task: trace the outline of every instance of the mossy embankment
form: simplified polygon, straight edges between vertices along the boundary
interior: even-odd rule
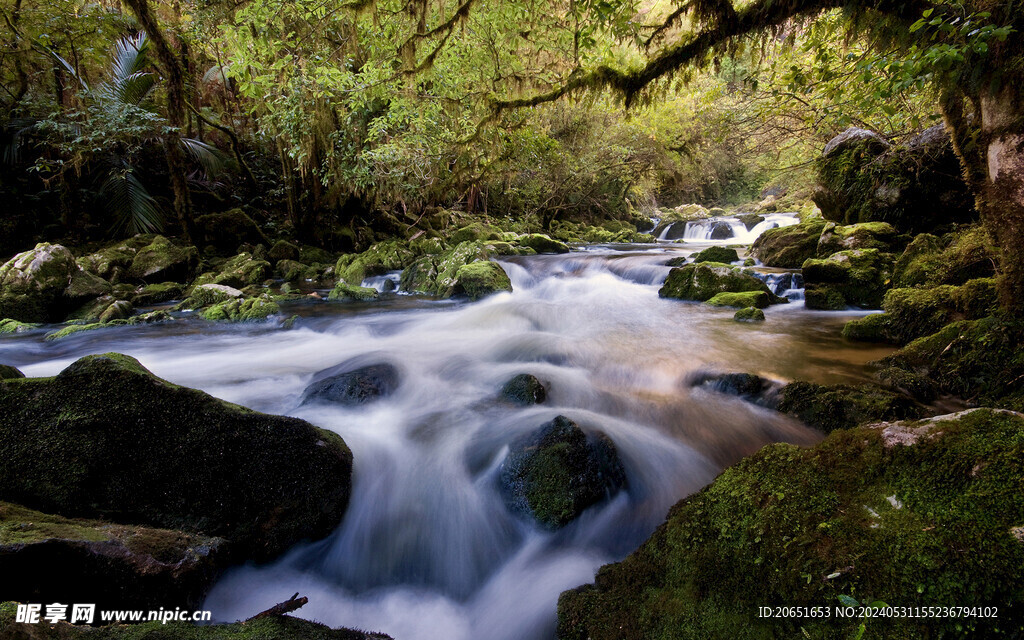
[[[1017,637],[1024,629],[1024,415],[982,409],[928,420],[885,423],[835,431],[819,445],[805,449],[785,444],[770,445],[727,470],[705,489],[677,504],[653,536],[624,561],[601,568],[594,583],[561,594],[558,636],[563,640],[657,638],[849,638],[862,621],[834,617],[839,595],[901,607],[956,605],[998,607],[998,619],[889,617],[866,621],[867,633],[889,638],[954,637]],[[782,606],[833,608],[831,618],[761,618],[758,607]]]

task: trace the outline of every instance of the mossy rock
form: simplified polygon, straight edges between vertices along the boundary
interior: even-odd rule
[[[475,301],[494,293],[512,291],[512,285],[508,276],[499,264],[489,261],[478,261],[460,267],[456,273],[455,280],[455,289],[457,293],[463,293],[468,296],[470,300]]]
[[[185,285],[174,282],[165,282],[161,283],[145,285],[132,299],[133,304],[138,307],[149,306],[180,299],[184,296]]]
[[[711,262],[723,263],[727,264],[733,262],[738,261],[739,257],[735,249],[724,247],[715,246],[704,249],[692,256],[692,263]]]
[[[944,284],[959,285],[973,279],[993,277],[998,261],[997,252],[993,247],[985,230],[981,225],[974,225],[946,235],[941,238],[928,234],[920,234],[911,242],[896,262],[893,271],[893,278],[897,287],[932,286]]]
[[[112,283],[117,283],[124,279],[139,249],[151,243],[154,236],[138,236],[128,241],[118,242],[103,248],[96,252],[83,256],[76,261],[85,270],[99,277]]]
[[[764,322],[766,318],[764,312],[759,308],[751,306],[749,307],[743,308],[735,312],[733,319],[738,322]]]
[[[749,231],[765,220],[765,216],[755,213],[737,215],[736,218],[744,224],[745,228]],[[726,215],[722,209],[723,213],[713,213],[713,215],[718,216]],[[714,208],[712,212],[716,211]]]
[[[268,294],[257,297],[249,297],[235,298],[204,308],[200,311],[200,316],[207,320],[214,321],[249,322],[264,321],[269,317],[280,312],[280,307]]]
[[[824,228],[819,238],[816,253],[818,258],[824,258],[840,251],[855,249],[877,249],[883,252],[895,252],[901,249],[901,236],[893,226],[885,222],[867,222],[844,226],[838,226],[834,223],[828,223]]]
[[[916,339],[898,351],[880,361],[883,366],[897,368],[928,377],[940,391],[966,399],[973,403],[1024,411],[1024,391],[1019,382],[1024,374],[1024,349],[1019,348],[1024,342],[1024,321],[999,317],[989,317],[983,319],[958,321],[944,327],[932,335]]]
[[[61,245],[40,242],[34,249],[16,255],[0,267],[0,317],[28,323],[57,322],[63,320],[68,313],[91,299],[108,294],[112,288],[109,283],[81,268],[70,251]]]
[[[516,241],[520,244],[532,248],[539,254],[558,254],[567,253],[571,250],[567,245],[544,234],[530,234],[519,237]]]
[[[134,359],[120,354],[105,354],[79,359],[55,377],[4,381],[0,386],[0,459],[0,499],[68,517],[100,518],[226,538],[246,557],[265,559],[277,555],[300,540],[325,536],[337,526],[348,502],[352,455],[339,436],[297,419],[262,414],[218,400],[202,392],[170,384],[151,374]]]
[[[195,225],[203,242],[204,246],[211,247],[221,255],[237,253],[238,249],[241,245],[248,244],[254,247],[260,244],[269,245],[270,243],[258,225],[240,208],[235,208],[226,211],[198,216],[195,220]]]
[[[773,443],[728,469],[709,486],[673,506],[665,523],[635,552],[621,562],[600,568],[593,584],[562,593],[558,607],[558,637],[562,640],[620,640],[624,638],[735,638],[741,640],[806,637],[843,639],[859,636],[858,627],[865,622],[868,637],[904,638],[947,637],[995,637],[1020,635],[1024,613],[1024,544],[1020,532],[1024,517],[1024,417],[983,409],[918,422],[888,423],[837,431],[813,448]],[[902,607],[926,607],[948,602],[963,606],[998,607],[999,618],[957,618],[887,617],[883,619],[759,616],[759,606],[829,607],[833,615],[840,595]]]
[[[852,320],[845,324],[842,331],[843,338],[853,341],[883,343],[892,343],[893,339],[889,331],[889,318],[884,314],[876,313]]]
[[[388,272],[402,269],[413,262],[416,258],[416,254],[409,249],[406,243],[398,241],[389,241],[376,244],[360,254],[350,254],[339,257],[335,267],[335,275],[341,280],[349,284],[358,286],[368,277],[382,275]]]
[[[819,239],[826,224],[824,220],[812,218],[806,222],[767,230],[756,239],[750,249],[750,254],[767,266],[785,268],[800,268],[805,261],[816,256]]]
[[[665,298],[673,298],[685,300],[708,301],[720,293],[729,292],[763,292],[768,296],[770,292],[764,282],[753,276],[733,267],[711,263],[701,263],[682,266],[671,270],[664,284],[659,291],[659,296]]]
[[[191,291],[188,297],[176,306],[176,310],[193,310],[240,298],[244,296],[243,292],[235,288],[226,285],[214,284],[201,284],[194,287]]]
[[[670,210],[662,212],[661,218],[662,222],[687,222],[705,219],[713,216],[708,209],[698,204],[692,203],[680,205]]]
[[[328,298],[332,300],[345,300],[368,301],[378,299],[379,293],[375,288],[350,285],[343,282],[339,282],[330,293]]]
[[[717,294],[705,302],[713,306],[725,306],[743,309],[752,307],[759,309],[767,308],[771,303],[771,297],[767,292],[761,291],[748,291],[744,292],[726,292]]]
[[[213,284],[222,285],[238,289],[243,289],[248,286],[259,285],[269,278],[272,272],[269,262],[257,259],[248,253],[241,253],[222,263],[217,271],[209,271],[200,275],[192,284],[192,288],[207,284]]]
[[[298,261],[300,258],[301,250],[297,245],[283,240],[277,240],[267,252],[267,259],[275,265],[282,260],[289,260]]]
[[[458,229],[449,237],[449,242],[454,245],[466,242],[472,242],[494,240],[500,240],[502,237],[502,231],[498,228],[490,225],[479,223],[474,223]]]
[[[74,324],[66,326],[60,329],[46,334],[44,339],[49,342],[56,341],[78,333],[96,330],[110,327],[110,324],[97,322],[82,324]]]
[[[19,370],[12,366],[4,364],[0,364],[0,380],[24,378],[26,376]]]
[[[316,269],[299,262],[288,259],[284,259],[276,262],[275,272],[277,276],[288,282],[298,282],[309,279],[316,279],[317,273]]]
[[[839,429],[848,429],[868,422],[884,420],[894,420],[920,417],[923,410],[908,397],[870,384],[855,386],[841,384],[833,385],[822,385],[799,381],[788,384],[781,389],[778,410],[794,416],[806,424],[827,433]]]
[[[802,265],[802,274],[805,286],[805,303],[807,308],[833,310],[852,306],[864,309],[879,309],[886,291],[891,285],[893,255],[872,249],[841,250],[825,259],[809,259]]]
[[[614,445],[603,433],[596,433],[589,436],[573,421],[563,416],[559,416],[529,435],[514,442],[506,459],[502,462],[500,476],[502,492],[513,511],[529,515],[547,529],[561,528],[577,517],[587,508],[610,497],[625,485],[626,477]]]
[[[214,579],[228,564],[229,556],[225,539],[179,531],[82,519],[71,519],[44,513],[6,502],[0,502],[0,573],[19,578],[0,582],[0,601],[13,600],[24,602],[88,602],[104,608],[198,607]]]
[[[400,289],[409,292],[429,294],[444,298],[466,292],[458,289],[458,272],[463,266],[479,261],[488,261],[492,258],[503,255],[520,255],[526,252],[533,253],[532,249],[503,242],[465,242],[438,255],[426,255],[419,258],[403,271],[400,280]],[[500,281],[500,275],[494,274]]]
[[[517,405],[526,406],[544,403],[547,397],[547,390],[544,385],[535,375],[523,373],[515,376],[504,384],[500,392],[500,397],[505,401]]]
[[[0,335],[5,334],[22,333],[37,328],[42,325],[35,323],[27,323],[8,318],[0,319]]]
[[[179,247],[163,236],[156,236],[149,245],[142,248],[137,252],[127,273],[127,277],[135,281],[150,283],[156,283],[169,281],[188,282],[194,275],[199,263],[198,252],[195,247]]]

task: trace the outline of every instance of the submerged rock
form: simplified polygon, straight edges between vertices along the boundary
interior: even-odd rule
[[[778,401],[778,390],[782,387],[781,383],[753,374],[740,372],[728,373],[722,373],[707,371],[698,371],[689,378],[688,383],[694,387],[702,387],[720,393],[737,396],[765,407],[776,408]]]
[[[1024,588],[1024,545],[1014,533],[1024,522],[1024,416],[979,409],[918,422],[882,423],[834,433],[810,449],[774,443],[723,472],[710,486],[676,504],[658,530],[626,560],[600,568],[593,583],[563,593],[559,599],[557,635],[562,640],[620,640],[624,638],[786,638],[799,637],[844,638],[856,636],[862,618],[762,617],[757,608],[773,602],[795,607],[838,606],[837,594],[865,595],[896,606],[921,607],[943,602],[1020,612],[1019,595]],[[885,637],[995,637],[1006,629],[1005,619],[888,617],[883,625]]]
[[[768,229],[755,240],[750,249],[750,254],[767,266],[785,268],[800,268],[804,261],[816,256],[819,238],[827,222],[819,218],[813,218],[799,224]]]
[[[511,508],[515,511],[531,515],[545,528],[556,529],[563,527],[578,516],[587,508],[611,496],[626,484],[626,476],[614,445],[608,437],[599,432],[588,436],[575,422],[563,416],[559,416],[534,432],[512,444],[510,452],[501,465],[500,479],[502,491]]]
[[[712,263],[703,263],[699,264],[691,264],[672,269],[664,284],[659,291],[659,296],[665,298],[675,298],[685,300],[706,301],[723,292],[744,292],[748,291],[770,293],[765,284],[761,280],[734,267]]]
[[[277,555],[300,540],[325,536],[337,526],[347,506],[351,479],[351,452],[339,436],[294,418],[266,415],[221,401],[202,392],[173,385],[151,374],[131,357],[112,353],[81,358],[53,378],[6,380],[0,390],[0,499],[61,515],[108,519],[226,538],[243,556],[261,560]]]
[[[739,310],[734,314],[734,320],[738,322],[763,322],[766,318],[764,313],[760,308],[752,307],[747,307]]]
[[[34,249],[18,254],[0,267],[0,317],[27,323],[56,322],[63,320],[67,314],[87,301],[109,293],[111,289],[110,284],[80,267],[69,250],[58,244],[40,243]]]
[[[0,601],[43,602],[89,602],[104,608],[198,607],[211,583],[228,564],[227,544],[225,539],[180,531],[83,519],[71,519],[44,513],[6,502],[0,502],[0,574],[19,578],[0,582]]]
[[[503,385],[500,394],[505,401],[523,406],[543,403],[547,397],[547,391],[544,385],[535,375],[523,373],[515,376]]]
[[[305,390],[302,397],[301,404],[312,402],[332,402],[350,406],[365,404],[390,395],[398,388],[401,378],[398,368],[388,363],[377,363],[356,368],[356,362],[348,361],[339,365],[321,371],[315,374],[311,383]]]

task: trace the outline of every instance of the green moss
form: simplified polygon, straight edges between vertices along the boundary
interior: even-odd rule
[[[20,333],[40,327],[41,325],[37,323],[26,323],[7,318],[8,319],[0,319],[0,334]]]
[[[726,306],[738,308],[744,308],[753,307],[759,309],[767,308],[771,302],[768,293],[761,291],[749,291],[745,292],[725,292],[717,294],[705,302],[713,306]]]
[[[11,379],[18,379],[26,377],[21,371],[12,366],[4,364],[0,364],[0,380]]]
[[[750,254],[768,266],[786,268],[800,268],[805,261],[816,256],[819,239],[826,222],[819,218],[813,218],[799,224],[767,230],[757,238],[751,247]]]
[[[892,276],[898,287],[924,286],[929,287],[943,284],[960,285],[973,279],[993,277],[998,262],[996,250],[992,246],[987,233],[981,225],[972,225],[947,234],[941,238],[928,234],[921,234],[914,239],[896,262]]]
[[[406,243],[399,241],[390,241],[375,244],[361,254],[352,254],[341,256],[338,260],[335,267],[335,274],[340,280],[352,285],[359,286],[368,277],[385,274],[390,271],[402,269],[413,262],[416,257],[415,253],[409,249]]]
[[[471,242],[493,240],[499,240],[502,236],[502,231],[498,228],[490,225],[479,223],[474,223],[463,227],[454,232],[449,238],[449,242],[454,245],[466,242]]]
[[[379,295],[376,289],[367,287],[355,286],[347,284],[343,282],[339,282],[330,293],[328,297],[332,300],[356,300],[361,301],[376,300]]]
[[[752,307],[747,307],[739,310],[735,313],[733,319],[738,322],[765,322],[765,314],[760,308]]]
[[[880,309],[885,291],[890,287],[893,258],[892,254],[879,252],[876,248],[839,251],[824,259],[809,259],[801,266],[805,287],[805,303],[808,308],[834,310],[852,306],[864,309]]]
[[[186,281],[191,278],[198,264],[198,250],[194,247],[178,247],[162,236],[155,236],[151,243],[137,252],[128,271],[128,277],[137,281],[154,282],[177,281]]]
[[[278,304],[268,296],[246,298],[236,298],[215,304],[200,311],[200,316],[207,320],[214,321],[248,322],[264,320],[270,316],[281,312]]]
[[[799,381],[788,384],[782,389],[778,407],[779,411],[793,415],[806,424],[828,433],[837,429],[851,428],[867,422],[910,418],[921,416],[921,410],[913,401],[902,395],[871,385],[852,386],[848,385],[821,385]]]
[[[487,261],[477,261],[460,267],[456,273],[456,290],[466,294],[470,299],[474,301],[491,294],[504,291],[512,292],[512,285],[507,275],[498,263]]]
[[[155,284],[146,285],[134,296],[132,301],[135,306],[148,306],[166,302],[182,298],[184,294],[184,285],[173,282],[164,282]]]
[[[105,328],[110,325],[104,323],[97,322],[95,323],[70,325],[56,331],[46,334],[45,341],[55,341],[80,332],[89,331]]]
[[[885,314],[872,314],[846,322],[843,328],[842,335],[845,339],[854,341],[886,343],[893,341],[889,329],[889,317]]]
[[[538,253],[556,253],[554,254],[568,253],[570,250],[568,246],[562,242],[555,240],[544,234],[529,234],[516,239],[519,244],[532,248]]]
[[[867,637],[905,638],[946,637],[1013,637],[1024,631],[1020,595],[1024,587],[1024,545],[1010,531],[1024,522],[1024,418],[982,409],[942,422],[910,424],[888,429],[868,427],[835,432],[815,447],[804,449],[784,444],[770,445],[721,474],[711,485],[673,507],[666,522],[631,557],[600,569],[593,584],[561,594],[558,637],[564,640],[620,640],[624,638],[856,638],[859,618],[759,617],[759,606],[836,606],[840,593],[868,602],[878,599],[896,607],[935,606],[936,602],[999,607],[999,619],[898,617],[867,621]],[[896,444],[895,436],[917,427],[928,434],[907,445]]]
[[[687,300],[706,301],[723,292],[763,292],[769,296],[770,292],[761,280],[738,269],[727,265],[717,265],[713,263],[702,263],[700,264],[691,264],[672,269],[664,284],[659,291],[659,296]]]
[[[817,256],[824,258],[840,251],[854,249],[877,249],[883,252],[893,252],[901,245],[899,234],[896,229],[886,222],[865,222],[846,226],[838,226],[830,222],[822,231],[817,248]]]
[[[695,254],[692,258],[693,263],[709,262],[722,263],[727,264],[739,260],[736,250],[732,248],[714,246],[705,249]]]

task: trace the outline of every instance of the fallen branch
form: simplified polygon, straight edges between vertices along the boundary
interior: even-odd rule
[[[297,591],[291,598],[268,609],[257,614],[246,620],[246,622],[262,618],[281,616],[296,610],[308,603],[308,598],[304,596],[301,598]]]

